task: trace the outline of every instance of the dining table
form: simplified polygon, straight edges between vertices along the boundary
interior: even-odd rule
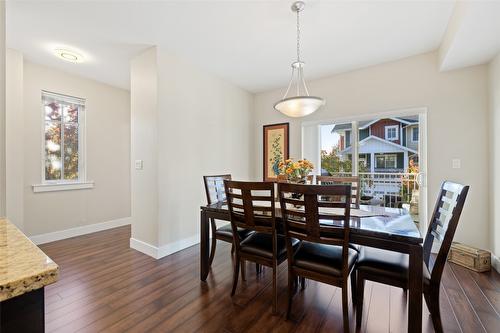
[[[408,332],[422,332],[422,299],[423,277],[423,240],[419,230],[413,219],[405,209],[384,207],[380,206],[360,205],[359,208],[352,208],[350,219],[350,243],[365,246],[403,253],[409,256],[408,317]],[[200,280],[206,281],[210,268],[209,262],[210,250],[210,219],[226,221],[231,221],[227,203],[223,202],[218,202],[213,204],[200,207]],[[276,223],[283,223],[278,201],[275,209]]]

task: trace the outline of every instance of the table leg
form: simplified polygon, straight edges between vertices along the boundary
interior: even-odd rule
[[[209,272],[209,220],[205,211],[201,209],[200,218],[200,279],[205,282]]]
[[[415,332],[422,333],[422,305],[423,271],[423,250],[421,245],[411,246],[409,257],[409,296],[408,319],[408,332]]]

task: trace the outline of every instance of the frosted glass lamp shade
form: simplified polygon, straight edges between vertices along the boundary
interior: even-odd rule
[[[321,98],[312,96],[297,96],[295,97],[286,98],[278,102],[274,106],[274,108],[284,114],[290,117],[301,117],[306,116],[314,112],[318,109],[325,104],[325,100]]]

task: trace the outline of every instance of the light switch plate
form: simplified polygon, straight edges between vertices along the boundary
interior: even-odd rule
[[[142,170],[143,168],[143,160],[135,160],[135,169],[138,170]]]
[[[460,169],[461,167],[461,160],[459,159],[452,159],[452,168],[455,169]]]

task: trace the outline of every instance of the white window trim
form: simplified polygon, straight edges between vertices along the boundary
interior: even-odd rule
[[[33,192],[38,193],[38,192],[61,191],[69,190],[90,189],[94,187],[94,181],[87,181],[86,166],[86,132],[85,99],[53,92],[42,90],[41,95],[41,102],[44,96],[52,97],[56,99],[61,99],[67,102],[71,102],[77,104],[82,104],[82,106],[78,113],[79,153],[79,164],[78,168],[79,172],[79,178],[75,180],[45,180],[45,109],[43,103],[41,103],[42,120],[41,125],[41,184],[32,184]]]
[[[45,192],[60,191],[73,190],[90,189],[94,188],[94,181],[82,182],[78,181],[69,182],[51,183],[36,184],[32,185],[33,191],[34,193]]]
[[[399,140],[399,126],[397,125],[392,125],[388,126],[385,126],[385,139],[389,141],[395,141]],[[395,129],[396,136],[394,138],[390,138],[388,137],[388,133],[389,129]]]
[[[417,143],[419,141],[418,139],[416,140],[413,139],[413,131],[416,130],[418,134],[417,134],[419,139],[419,128],[417,125],[416,127],[412,127],[410,131],[410,136],[412,144],[413,143]]]

